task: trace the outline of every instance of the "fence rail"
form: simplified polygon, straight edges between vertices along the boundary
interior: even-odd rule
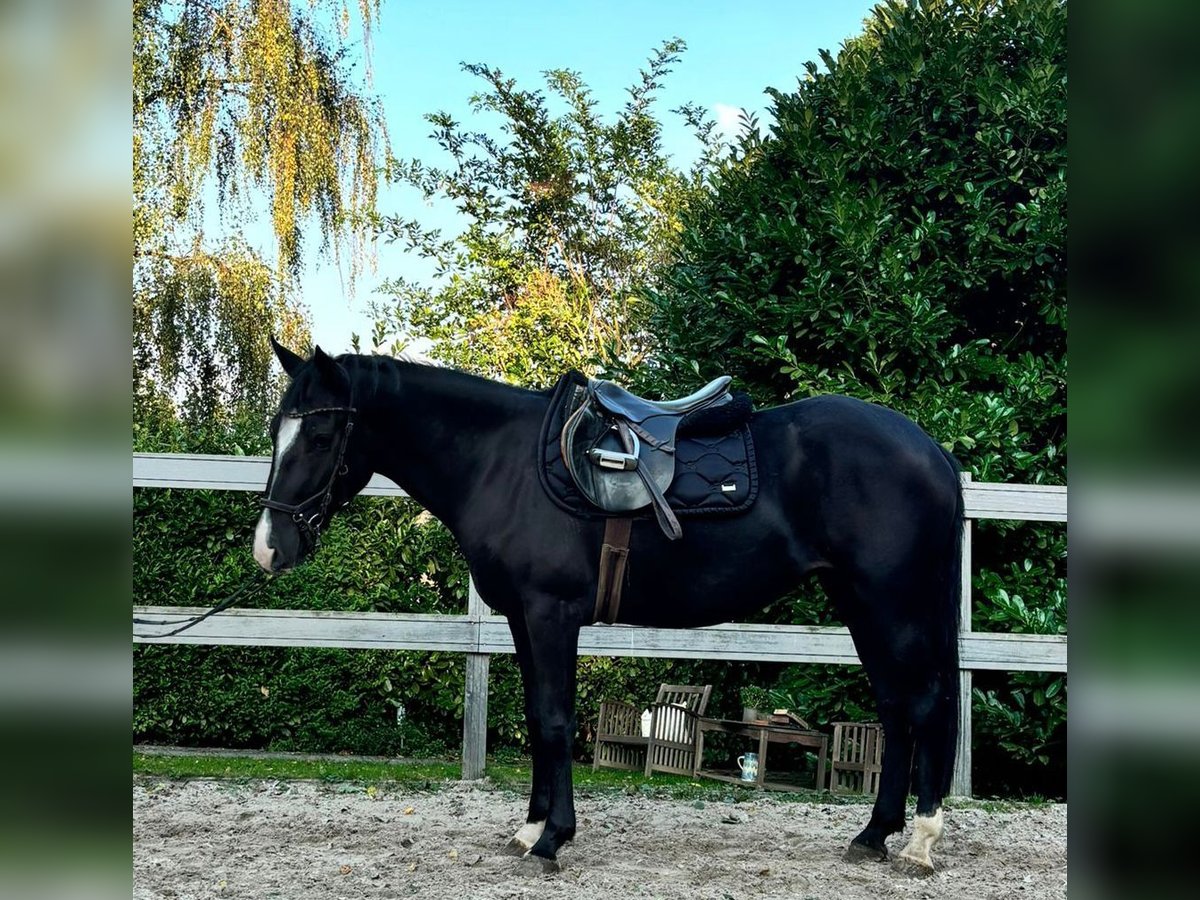
[[[392,614],[363,612],[233,609],[211,618],[168,640],[180,644],[303,647],[327,647],[493,654],[515,652],[505,618],[496,616]],[[684,630],[623,626],[590,626],[581,630],[579,654],[589,656],[655,657],[796,663],[860,664],[847,628],[835,627],[727,624]],[[1055,635],[976,633],[964,634],[960,642],[961,666],[974,670],[1067,671],[1066,638]],[[204,608],[184,607],[135,606],[136,615],[191,616],[203,612]],[[141,643],[162,643],[156,638],[134,638]]]
[[[133,487],[257,491],[262,490],[269,472],[270,458],[262,456],[237,456],[139,453],[133,455]],[[967,517],[975,519],[1010,519],[1067,522],[1067,488],[1056,486],[976,482],[964,480],[964,503]],[[361,493],[365,495],[405,497],[405,492],[384,476],[375,475]]]
[[[464,779],[482,775],[486,735],[487,679],[489,655],[515,652],[505,619],[489,614],[472,585],[467,615],[433,615],[291,610],[232,610],[199,624],[183,634],[164,639],[134,637],[134,642],[258,646],[328,647],[461,652],[467,656],[464,726]],[[860,664],[847,629],[838,627],[730,624],[685,630],[600,625],[582,629],[579,655],[688,658],[796,663]],[[961,688],[969,699],[973,670],[1067,671],[1067,636],[971,632],[970,520],[991,519],[1067,522],[1067,491],[1065,487],[974,482],[964,473],[963,492],[968,525],[963,544],[963,619],[960,643]],[[179,454],[133,454],[133,487],[262,491],[269,469],[270,458]],[[971,705],[968,698],[961,706],[959,750],[953,792],[970,795]],[[362,494],[401,497],[408,496],[390,480],[376,475]],[[134,614],[190,615],[203,611],[195,608],[140,606]]]

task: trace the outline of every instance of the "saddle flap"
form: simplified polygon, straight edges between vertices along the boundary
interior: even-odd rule
[[[630,512],[642,509],[651,504],[653,498],[642,478],[643,473],[655,484],[660,492],[667,490],[674,475],[673,454],[654,449],[632,437],[629,441],[624,440],[616,421],[597,408],[590,394],[568,419],[563,429],[561,443],[562,457],[581,492],[592,503],[601,509],[613,512]],[[619,468],[605,464],[605,460],[636,460],[636,465],[626,464]]]

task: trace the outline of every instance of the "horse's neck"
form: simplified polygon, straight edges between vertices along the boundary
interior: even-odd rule
[[[364,405],[364,426],[371,439],[372,469],[390,478],[453,531],[479,485],[515,443],[525,443],[537,433],[540,415],[536,393],[449,370],[424,365],[388,360],[377,363],[392,370],[374,374]]]

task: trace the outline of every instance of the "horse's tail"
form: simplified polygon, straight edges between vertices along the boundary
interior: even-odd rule
[[[935,630],[938,635],[938,676],[945,689],[929,733],[929,739],[935,743],[936,754],[942,762],[943,776],[941,795],[948,794],[951,786],[958,743],[961,704],[971,700],[960,695],[959,640],[961,624],[962,570],[962,550],[965,517],[960,464],[951,453],[943,449],[943,453],[953,472],[955,496],[955,509],[946,552],[950,555],[943,570],[947,579],[940,589],[936,612],[938,626]]]

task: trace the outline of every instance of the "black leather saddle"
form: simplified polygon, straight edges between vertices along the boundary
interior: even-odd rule
[[[676,474],[676,437],[683,417],[731,403],[730,376],[721,376],[692,394],[676,400],[654,401],[639,397],[611,381],[589,379],[584,399],[565,422],[560,439],[561,456],[580,493],[594,506],[608,513],[632,513],[650,506],[665,535],[674,541],[682,536],[681,526],[665,496]]]

